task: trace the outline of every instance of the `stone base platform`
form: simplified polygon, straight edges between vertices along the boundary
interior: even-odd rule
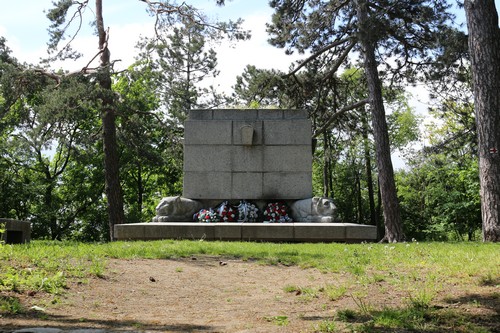
[[[209,223],[187,222],[154,222],[152,223],[139,223],[115,225],[114,232],[116,240],[148,240],[171,239],[246,241],[293,242],[351,242],[374,241],[378,238],[376,226],[344,223]]]

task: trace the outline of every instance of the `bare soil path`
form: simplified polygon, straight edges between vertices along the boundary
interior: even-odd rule
[[[307,269],[277,265],[271,266],[239,260],[222,261],[217,257],[200,257],[178,260],[108,260],[105,277],[92,279],[84,283],[73,281],[64,294],[56,297],[49,295],[22,295],[24,304],[43,304],[45,311],[36,313],[32,311],[26,314],[0,317],[0,332],[8,328],[53,327],[65,330],[84,328],[104,329],[112,331],[169,332],[315,332],[321,323],[333,318],[338,310],[348,308],[360,310],[353,297],[345,296],[333,301],[327,298],[326,293],[306,294],[299,291],[289,292],[286,287],[297,286],[302,290],[318,290],[321,286],[349,284],[348,276],[338,273],[323,273],[315,269]],[[367,304],[401,305],[404,295],[399,294],[381,281],[370,287],[371,291],[366,300]],[[470,311],[490,311],[486,309],[471,307]],[[492,316],[487,313],[477,313],[481,315]]]

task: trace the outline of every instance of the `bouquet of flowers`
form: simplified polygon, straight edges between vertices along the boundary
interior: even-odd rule
[[[209,222],[216,222],[220,221],[220,216],[215,211],[210,208],[211,209],[201,209],[198,213],[194,214],[193,218],[195,221],[211,223]]]
[[[241,222],[256,222],[258,218],[258,209],[255,204],[250,203],[244,200],[239,202],[241,203],[237,207],[238,209],[238,221]]]
[[[268,203],[263,213],[264,217],[264,222],[277,222],[281,223],[288,222],[292,222],[292,220],[289,216],[288,213],[288,209],[284,202],[273,202],[272,203]]]
[[[215,211],[220,217],[220,221],[223,222],[235,222],[237,218],[237,209],[234,207],[229,205],[227,200],[218,205]]]

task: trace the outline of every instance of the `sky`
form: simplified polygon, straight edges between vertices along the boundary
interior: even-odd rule
[[[224,91],[229,91],[236,81],[236,76],[242,73],[246,65],[250,64],[260,68],[273,68],[286,71],[292,62],[300,59],[300,55],[286,56],[284,50],[268,45],[265,24],[270,21],[273,12],[268,4],[268,0],[228,0],[224,7],[216,6],[215,0],[188,0],[187,2],[202,10],[209,18],[225,20],[241,18],[245,19],[244,28],[252,31],[252,37],[249,41],[239,42],[232,47],[227,42],[217,46],[220,75],[210,83]],[[50,23],[46,16],[46,11],[51,8],[53,0],[24,0],[20,1],[11,1],[1,6],[0,17],[0,36],[7,38],[7,44],[12,50],[13,56],[21,61],[36,64],[40,58],[45,56],[48,39],[47,29]],[[126,68],[133,62],[137,52],[135,45],[140,36],[152,36],[154,20],[146,11],[146,4],[138,0],[103,0],[103,13],[105,26],[110,28],[109,48],[111,52],[112,60],[120,59],[115,68]],[[97,40],[88,24],[92,19],[94,14],[88,9],[84,14],[86,19],[83,24],[83,30],[72,44],[74,48],[84,53],[84,57],[78,61],[57,65],[69,71],[81,69],[97,53]],[[417,109],[426,108],[425,104],[426,96],[420,91],[416,91],[420,96],[414,100]],[[463,9],[456,12],[463,21]],[[500,0],[495,0],[498,9],[500,9]]]
[[[236,76],[241,74],[248,64],[261,68],[287,71],[291,63],[302,58],[297,54],[291,56],[285,55],[284,49],[279,49],[268,44],[268,36],[266,32],[266,22],[270,22],[273,11],[268,5],[268,0],[227,0],[224,7],[216,6],[215,0],[187,0],[186,2],[200,9],[210,18],[223,20],[244,18],[243,28],[251,31],[252,36],[250,40],[231,45],[226,42],[216,46],[220,74],[209,83],[220,90],[230,93],[232,87],[236,82]],[[0,36],[6,37],[8,46],[12,51],[12,55],[20,61],[35,64],[46,55],[48,36],[47,32],[50,22],[46,17],[46,11],[52,7],[52,0],[32,0],[12,1],[0,0],[1,7],[0,16]],[[110,30],[109,46],[112,60],[121,59],[114,68],[123,69],[132,64],[137,53],[135,46],[140,36],[152,36],[154,32],[154,18],[147,14],[145,2],[137,0],[103,0],[104,25]],[[59,68],[71,71],[82,69],[97,52],[97,40],[88,24],[95,15],[87,9],[81,33],[72,43],[73,48],[83,53],[84,57],[76,62],[58,64]],[[428,93],[422,85],[411,89],[412,97],[409,104],[420,114],[425,115],[429,106]],[[457,19],[464,20],[463,10],[457,10]],[[497,10],[500,10],[500,0],[495,0]],[[394,164],[402,165],[400,160]],[[398,155],[392,158],[399,159]]]
[[[238,0],[226,1],[226,6],[220,7],[215,5],[215,0],[196,0],[187,2],[203,10],[206,15],[212,19],[235,20],[241,17],[244,21],[244,29],[252,31],[252,37],[249,41],[237,42],[234,46],[224,42],[216,47],[218,59],[220,74],[213,82],[214,86],[219,86],[221,90],[229,90],[236,82],[236,76],[242,73],[246,65],[251,64],[261,68],[274,68],[286,71],[294,60],[300,59],[296,56],[285,56],[284,50],[273,47],[266,42],[268,38],[265,29],[265,23],[271,20],[272,10],[268,5],[268,0]],[[46,56],[48,38],[47,29],[50,23],[46,16],[45,11],[52,7],[52,0],[24,0],[22,1],[10,1],[9,6],[2,6],[0,13],[0,36],[6,37],[8,46],[12,51],[12,55],[19,60],[34,64],[42,57]],[[118,69],[127,67],[133,62],[137,52],[135,45],[140,36],[151,36],[154,32],[154,19],[146,11],[146,4],[138,0],[104,0],[103,5],[104,25],[110,29],[109,48],[111,52],[112,60],[121,59],[117,64]],[[97,51],[97,40],[88,24],[94,14],[90,10],[83,14],[89,19],[83,23],[83,31],[72,44],[74,48],[85,54],[82,60],[58,65],[70,71],[81,69]]]

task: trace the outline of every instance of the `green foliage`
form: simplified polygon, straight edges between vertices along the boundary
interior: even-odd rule
[[[329,320],[325,320],[315,326],[314,331],[314,332],[323,333],[329,333],[338,332],[337,327],[335,321]]]
[[[0,314],[2,313],[15,314],[21,313],[25,310],[24,309],[21,303],[17,297],[7,296],[0,295]]]
[[[417,115],[408,104],[408,99],[405,97],[399,97],[398,106],[387,116],[387,120],[389,128],[389,133],[392,147],[396,149],[401,149],[409,144],[418,140],[419,138],[419,126],[422,120],[422,117]]]
[[[278,326],[286,326],[290,323],[289,322],[288,316],[280,315],[276,316],[268,316],[264,318],[266,321],[271,322]]]
[[[473,113],[470,105],[445,101],[440,108],[435,109],[432,113],[438,116],[438,120],[428,130],[430,146],[413,155],[409,164],[410,168],[397,174],[398,191],[404,224],[408,237],[413,237],[417,239],[465,239],[474,240],[481,227],[481,218],[479,188],[479,175]]]
[[[122,153],[121,172],[122,182],[127,222],[141,222],[151,220],[155,213],[154,208],[162,196],[175,195],[180,194],[182,169],[182,148],[180,140],[179,130],[174,126],[168,126],[168,118],[159,109],[161,102],[156,93],[156,75],[145,62],[139,62],[129,68],[128,72],[118,76],[113,88],[123,98],[120,107],[122,116],[118,134]]]

